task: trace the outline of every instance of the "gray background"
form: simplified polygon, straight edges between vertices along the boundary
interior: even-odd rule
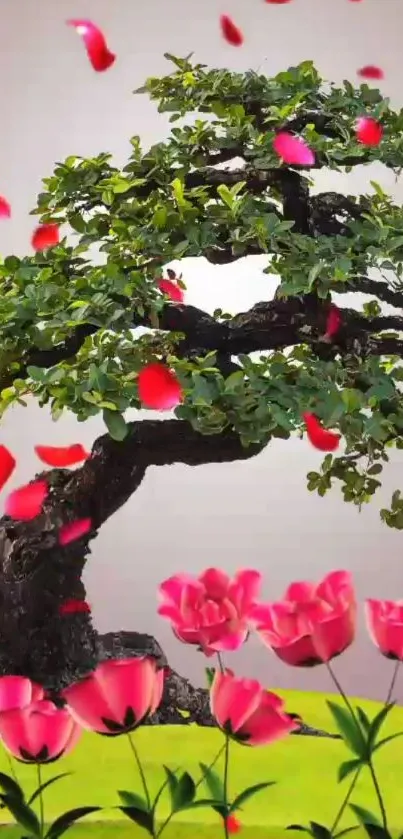
[[[0,36],[0,100],[1,128],[0,192],[11,200],[13,219],[0,225],[0,253],[30,253],[30,236],[36,220],[28,214],[40,189],[41,178],[50,174],[54,163],[70,154],[89,156],[109,150],[122,165],[130,153],[129,136],[140,133],[145,147],[167,134],[167,121],[146,98],[130,94],[148,76],[171,72],[163,51],[184,55],[193,50],[197,59],[207,64],[239,70],[258,67],[269,75],[307,58],[314,60],[326,79],[355,79],[356,69],[366,63],[381,63],[387,74],[382,88],[396,106],[401,106],[401,39],[403,11],[402,0],[363,0],[362,4],[339,0],[295,0],[283,6],[267,5],[261,0],[227,0],[226,7],[215,0],[180,0],[137,2],[133,0],[40,0],[2,0]],[[321,457],[304,441],[277,442],[252,462],[191,470],[182,466],[150,470],[139,491],[102,530],[85,573],[96,625],[102,631],[123,628],[154,632],[167,651],[173,666],[195,679],[202,679],[203,658],[174,640],[168,625],[156,616],[156,587],[163,578],[180,570],[196,572],[215,564],[231,572],[245,565],[264,571],[266,598],[278,597],[291,579],[317,578],[333,568],[344,567],[353,571],[359,596],[403,597],[403,535],[380,524],[378,509],[403,482],[402,458],[394,457],[377,501],[361,513],[343,503],[337,490],[323,500],[306,492],[305,473],[319,465]],[[272,296],[275,283],[261,272],[265,261],[257,257],[223,268],[209,266],[204,260],[188,260],[181,265],[188,285],[187,300],[210,311],[219,306],[234,313]],[[79,441],[89,446],[104,427],[99,420],[79,426],[69,414],[53,425],[46,411],[33,406],[11,411],[2,423],[1,440],[18,455],[19,467],[8,489],[29,479],[38,465],[32,449],[35,443],[62,444]],[[355,646],[338,661],[338,671],[350,693],[382,698],[392,666],[375,653],[362,630]],[[328,689],[327,674],[320,668],[306,673],[282,665],[254,640],[232,662],[246,674],[258,676],[270,686]],[[71,17],[91,18],[106,31],[110,48],[118,53],[118,61],[106,74],[93,73],[79,38],[64,22]],[[318,179],[317,190],[365,191],[371,177],[380,181],[399,197],[403,189],[378,165],[346,177],[323,172]],[[230,13],[246,35],[245,47],[237,50],[226,45],[219,36],[218,16],[223,11]]]

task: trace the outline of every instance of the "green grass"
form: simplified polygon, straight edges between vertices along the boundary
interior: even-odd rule
[[[275,780],[276,785],[261,793],[244,807],[240,815],[243,826],[242,839],[279,839],[292,839],[293,833],[284,831],[284,826],[293,823],[307,823],[309,819],[330,825],[339,807],[349,781],[337,785],[336,772],[338,764],[351,756],[342,742],[323,738],[291,737],[270,746],[252,749],[231,743],[230,794],[234,795],[248,785],[265,780]],[[118,801],[116,789],[140,791],[138,775],[126,737],[108,738],[86,733],[74,753],[56,765],[42,768],[44,780],[65,770],[75,773],[58,782],[44,794],[47,818],[54,818],[66,809],[87,804],[98,805],[106,808],[101,815],[90,816],[70,833],[73,839],[113,839],[139,839],[146,834],[124,818],[115,808]],[[222,744],[222,735],[216,730],[188,727],[165,726],[142,728],[134,735],[152,793],[157,791],[164,778],[162,764],[187,768],[196,780],[200,774],[198,761],[211,763]],[[403,827],[403,812],[400,800],[400,789],[403,772],[403,752],[401,739],[394,740],[376,755],[376,765],[388,812],[391,827],[396,830]],[[193,824],[188,823],[190,812],[177,816],[165,833],[166,839],[213,839],[222,835],[219,818],[212,810],[192,810]],[[300,713],[308,724],[327,730],[335,729],[323,694],[277,691],[285,696],[288,710]],[[360,778],[353,801],[376,812],[370,777],[365,770]],[[36,784],[35,768],[18,763],[17,774],[26,791],[30,792]],[[394,708],[385,724],[384,735],[403,730],[403,708]],[[380,709],[380,704],[367,700],[357,700],[371,717]],[[8,827],[2,827],[1,839],[15,839],[21,834]],[[7,757],[0,752],[0,771],[9,772]],[[160,810],[162,818],[168,813],[168,801],[163,797]],[[353,817],[344,820],[343,825],[354,824]]]

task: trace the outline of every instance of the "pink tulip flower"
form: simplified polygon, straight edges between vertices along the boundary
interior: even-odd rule
[[[396,601],[376,600],[370,599],[365,602],[366,620],[369,634],[373,642],[378,648],[381,653],[388,658],[398,660],[403,660],[403,601]]]
[[[0,736],[8,751],[17,759],[22,762],[39,764],[53,762],[72,750],[76,744],[81,734],[81,730],[67,710],[57,708],[52,701],[44,700],[38,700],[23,708],[8,710],[0,713]]]
[[[280,697],[264,689],[258,681],[235,677],[231,670],[227,670],[223,673],[216,671],[210,692],[210,701],[212,713],[221,729],[243,745],[255,746],[268,744],[285,736],[299,727],[284,710],[284,702]]]
[[[159,592],[160,605],[157,612],[171,621],[173,631],[179,640],[184,643],[198,645],[207,656],[220,651],[233,651],[241,647],[248,635],[248,620],[251,610],[255,605],[261,582],[261,576],[257,571],[249,569],[239,571],[232,580],[222,570],[211,568],[204,572],[197,578],[184,574],[178,574],[166,580],[160,585]]]
[[[42,687],[34,683],[28,678],[17,675],[9,675],[0,677],[0,713],[16,709],[22,709],[34,702],[43,699],[44,695],[44,691]]]
[[[104,735],[115,736],[133,731],[150,715],[155,712],[161,702],[164,682],[164,670],[158,669],[155,659],[144,657],[116,660],[103,661],[90,676],[70,686],[62,692],[73,718],[84,728]]]
[[[350,574],[345,571],[336,571],[329,574],[317,585],[307,582],[295,582],[289,586],[282,601],[269,604],[261,604],[255,608],[251,619],[262,641],[282,660],[290,665],[307,667],[327,662],[344,651],[354,641],[356,617],[356,602]]]

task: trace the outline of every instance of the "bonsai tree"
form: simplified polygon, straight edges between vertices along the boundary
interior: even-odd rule
[[[76,470],[51,469],[36,475],[50,487],[40,515],[27,522],[3,515],[0,526],[0,673],[22,673],[56,690],[94,668],[98,642],[88,613],[60,615],[61,602],[86,597],[80,576],[99,528],[134,494],[150,465],[218,463],[252,458],[274,439],[304,433],[307,417],[317,423],[319,448],[330,448],[319,471],[308,474],[308,489],[322,496],[336,483],[346,501],[360,507],[375,494],[391,447],[403,448],[402,356],[403,352],[403,212],[373,180],[362,197],[312,192],[312,175],[319,168],[348,171],[378,160],[398,174],[403,163],[403,112],[394,113],[378,91],[363,83],[357,90],[347,81],[340,87],[325,85],[310,61],[269,78],[252,71],[243,74],[213,69],[167,54],[175,69],[164,78],[149,78],[139,93],[147,93],[173,124],[169,138],[143,153],[139,137],[132,137],[129,163],[120,171],[106,152],[88,160],[71,155],[46,178],[34,212],[42,225],[57,225],[67,237],[22,259],[9,255],[2,264],[0,387],[1,413],[30,394],[50,410],[55,421],[67,409],[81,422],[102,412],[106,431],[93,445],[91,456]],[[279,278],[274,300],[256,303],[248,312],[208,314],[186,303],[182,280],[163,268],[176,260],[197,256],[220,266],[257,253],[267,255],[266,272]],[[127,421],[126,411],[144,406],[139,396],[139,373],[157,363],[182,390],[173,419]],[[314,154],[311,165],[289,165],[277,154],[273,140],[281,131],[302,138]],[[384,130],[381,143],[361,142],[356,131],[357,118],[370,117]],[[403,529],[403,501],[398,488],[381,516],[387,526]],[[92,529],[63,546],[58,537],[61,525],[88,517]],[[369,302],[334,310],[333,292],[365,293]],[[328,329],[332,312],[337,315],[337,328]],[[136,327],[149,327],[139,337]]]

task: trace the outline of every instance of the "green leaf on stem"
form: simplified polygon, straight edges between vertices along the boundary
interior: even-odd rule
[[[149,812],[147,801],[138,794],[129,791],[119,790],[118,794],[121,801],[124,806],[133,807],[137,808],[145,812]]]
[[[0,772],[0,785],[1,789],[5,792],[8,797],[14,798],[18,800],[24,801],[25,796],[23,791],[17,782],[10,777],[6,774]]]
[[[360,806],[353,804],[349,804],[350,809],[352,810],[359,821],[363,826],[370,824],[375,826],[382,827],[381,823],[377,816],[372,813],[368,810]]]
[[[384,828],[377,825],[369,824],[362,824],[365,830],[370,839],[392,839],[391,834],[386,830]]]
[[[272,782],[262,782],[251,786],[243,790],[235,799],[232,803],[229,808],[230,813],[240,809],[243,804],[253,796],[262,790],[267,788],[275,784],[273,780]]]
[[[152,812],[146,812],[143,810],[136,807],[128,807],[124,806],[119,808],[128,818],[139,826],[143,828],[152,836],[154,835],[154,818]]]
[[[302,825],[296,824],[291,824],[293,825],[288,825],[285,830],[291,830],[300,831],[304,832],[311,833],[310,829]]]
[[[87,815],[101,810],[102,808],[98,806],[83,806],[67,811],[55,820],[46,833],[45,839],[57,839],[64,833],[77,821]]]
[[[6,794],[3,796],[3,800],[11,814],[19,825],[30,832],[31,835],[40,837],[41,833],[40,823],[34,811],[22,800]]]
[[[151,811],[154,815],[159,802],[159,801],[169,782],[167,778],[162,785],[157,793],[152,806],[152,807]],[[178,768],[174,770],[173,774],[176,774],[180,767],[178,767]],[[171,769],[170,772],[172,771]]]
[[[215,672],[215,668],[212,668],[206,667],[205,670],[207,681],[208,689],[210,689],[214,680]]]
[[[226,818],[230,812],[230,807],[223,802],[213,799],[200,799],[191,803],[186,809],[193,809],[205,807],[210,807],[222,817],[222,818]]]
[[[33,794],[28,801],[28,805],[31,805],[35,801],[38,796],[42,794],[45,789],[55,782],[62,778],[72,774],[71,772],[66,772],[58,775],[41,784]]]
[[[371,721],[368,716],[361,707],[357,707],[356,710],[359,721],[364,732],[367,734],[369,733],[371,726]]]
[[[196,787],[192,777],[188,772],[184,772],[178,780],[174,793],[171,797],[172,809],[175,812],[182,809],[186,809],[193,801],[196,793]]]
[[[178,780],[175,773],[167,766],[164,763],[163,767],[167,777],[167,783],[169,790],[170,795],[171,803],[173,802],[178,784]]]
[[[388,715],[396,703],[390,703],[392,704],[385,705],[371,722],[370,729],[368,735],[368,742],[369,748],[372,752],[373,745],[374,746],[378,735],[382,726]]]
[[[378,750],[381,747],[391,741],[399,737],[403,736],[403,732],[397,732],[377,742],[372,748],[372,754]]]
[[[200,762],[199,764],[203,774],[203,780],[206,784],[211,795],[215,799],[221,802],[225,801],[224,787],[223,782],[217,772],[205,764]]]
[[[361,760],[357,759],[346,761],[340,764],[338,768],[338,782],[341,782],[353,772],[357,770],[362,765]]]
[[[310,822],[311,832],[312,836],[316,839],[331,839],[332,835],[331,831],[326,827],[318,823],[312,821]]]
[[[357,720],[353,719],[349,711],[345,708],[331,701],[327,700],[327,704],[331,712],[337,727],[346,744],[361,760],[365,760],[367,747],[363,732]]]
[[[346,828],[341,831],[335,835],[334,839],[340,839],[340,837],[344,836],[351,832],[355,831],[359,829],[357,826],[351,826],[353,827]]]

